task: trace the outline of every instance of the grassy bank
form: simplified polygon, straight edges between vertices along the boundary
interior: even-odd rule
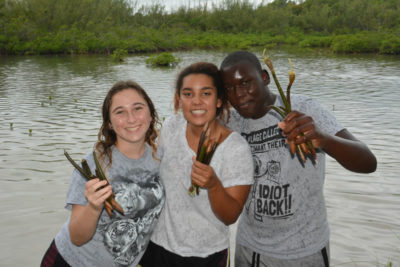
[[[117,49],[122,49],[130,53],[169,51],[196,49],[247,49],[254,47],[294,46],[301,48],[321,48],[337,53],[365,53],[400,54],[400,19],[396,14],[400,14],[400,0],[355,0],[351,1],[341,0],[308,0],[301,3],[282,0],[276,0],[269,4],[254,6],[247,1],[225,0],[219,6],[190,8],[182,7],[172,12],[166,12],[162,5],[142,6],[123,0],[73,0],[65,1],[43,0],[0,0],[0,54],[59,54],[112,53]]]

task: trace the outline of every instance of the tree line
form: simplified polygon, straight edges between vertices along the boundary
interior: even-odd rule
[[[248,49],[252,47],[268,47],[285,45],[296,46],[303,48],[321,48],[340,53],[367,53],[400,54],[400,0],[310,0],[300,1],[276,0],[270,3],[254,6],[249,0],[224,0],[216,5],[191,7],[183,6],[169,12],[160,3],[142,7],[136,2],[124,0],[0,0],[0,54],[60,54],[111,53],[119,48],[130,53],[168,51],[199,48],[204,49]]]

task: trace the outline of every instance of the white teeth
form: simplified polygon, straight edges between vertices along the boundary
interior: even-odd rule
[[[140,126],[134,126],[136,127],[131,127],[125,128],[129,131],[134,131],[138,129],[139,127]]]
[[[203,110],[192,110],[192,113],[195,114],[203,114],[207,111]]]

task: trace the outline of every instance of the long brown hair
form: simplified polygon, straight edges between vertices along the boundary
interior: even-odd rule
[[[145,141],[154,149],[152,155],[154,159],[156,154],[157,149],[155,141],[158,136],[158,129],[161,124],[156,111],[154,105],[152,101],[144,89],[140,85],[133,81],[130,80],[126,81],[120,81],[114,84],[107,94],[104,100],[102,108],[102,114],[103,122],[98,134],[98,140],[95,146],[96,151],[104,163],[104,157],[107,156],[109,160],[108,166],[110,166],[112,162],[111,151],[111,146],[115,144],[117,139],[116,133],[114,131],[110,126],[110,108],[112,103],[112,99],[115,94],[124,90],[130,89],[131,90],[135,90],[139,95],[143,97],[149,107],[150,113],[152,119],[149,128],[146,133],[145,137]]]
[[[212,79],[213,83],[217,90],[217,98],[220,99],[222,104],[218,109],[217,107],[216,116],[223,120],[228,121],[229,119],[229,105],[226,93],[223,86],[222,79],[220,72],[215,64],[206,62],[199,62],[190,65],[183,69],[179,74],[177,78],[175,89],[174,100],[174,110],[176,114],[179,109],[180,91],[183,83],[183,79],[187,76],[193,74],[203,74],[208,76]]]

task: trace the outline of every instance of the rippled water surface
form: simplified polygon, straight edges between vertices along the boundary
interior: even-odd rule
[[[155,103],[161,118],[172,114],[172,97],[175,78],[180,68],[196,61],[210,61],[219,65],[225,55],[225,52],[193,51],[174,53],[183,60],[176,68],[159,69],[147,67],[145,63],[146,55],[130,56],[122,63],[116,63],[106,56],[60,56],[0,57],[0,237],[0,266],[38,266],[42,256],[55,235],[68,216],[68,212],[63,208],[72,168],[63,155],[66,148],[74,159],[79,160],[92,149],[101,120],[100,107],[106,93],[113,83],[119,80],[133,79],[145,88]],[[325,192],[331,229],[331,254],[333,266],[382,266],[391,261],[394,266],[400,265],[400,156],[400,58],[371,55],[364,56],[336,56],[312,53],[290,53],[279,51],[270,51],[280,82],[286,84],[289,56],[293,61],[297,74],[293,92],[314,96],[334,113],[340,121],[357,137],[368,144],[378,158],[378,170],[372,174],[357,174],[347,171],[332,159],[328,159]]]

